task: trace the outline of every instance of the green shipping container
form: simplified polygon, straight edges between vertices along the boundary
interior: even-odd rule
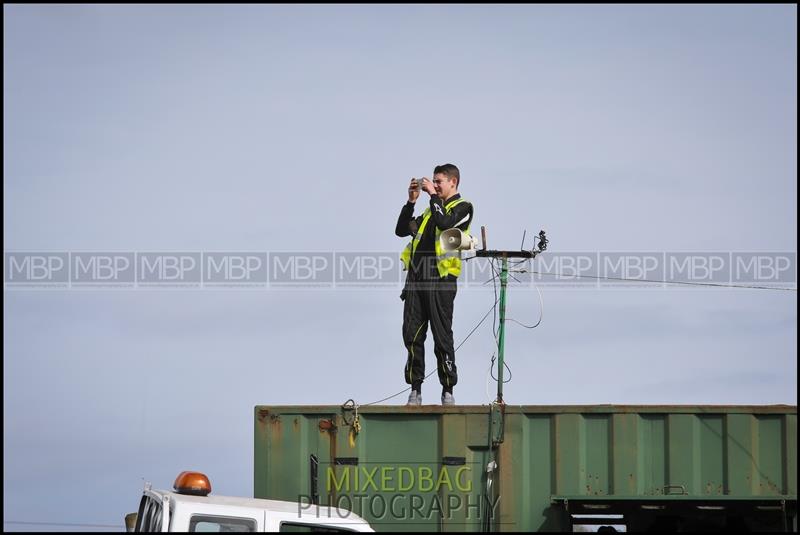
[[[616,526],[619,530],[721,531],[726,530],[797,531],[797,406],[493,406],[418,407],[384,406],[256,406],[255,411],[254,466],[254,497],[296,501],[350,509],[368,520],[377,531],[571,531],[579,524]]]

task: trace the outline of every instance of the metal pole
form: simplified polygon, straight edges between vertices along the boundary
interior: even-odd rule
[[[508,273],[508,261],[507,256],[503,255],[502,260],[502,266],[500,276],[501,289],[500,292],[500,321],[498,347],[498,371],[497,402],[503,404],[503,382],[504,360],[504,333],[506,298],[506,292]]]

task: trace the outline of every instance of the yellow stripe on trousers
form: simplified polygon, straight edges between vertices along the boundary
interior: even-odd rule
[[[421,329],[424,325],[423,322],[418,328],[412,341],[409,347],[409,350],[411,354],[411,357],[408,368],[408,383],[413,385],[411,375],[411,370],[413,362],[414,356],[414,351],[413,346],[416,339]]]

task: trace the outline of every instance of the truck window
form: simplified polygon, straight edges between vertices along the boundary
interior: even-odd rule
[[[152,525],[152,532],[161,532],[162,528],[163,515],[161,503],[158,503],[156,508],[154,509]]]
[[[324,525],[305,523],[298,523],[282,522],[280,525],[279,532],[289,532],[302,533],[317,532],[340,533],[348,533],[352,530],[342,529],[328,525]]]
[[[140,506],[136,529],[137,532],[157,532],[161,530],[162,518],[162,511],[161,504],[157,501],[147,496],[143,496]]]
[[[256,532],[256,522],[254,519],[219,516],[201,515],[192,515],[189,527],[189,532]]]
[[[142,532],[143,528],[146,524],[146,515],[148,514],[149,506],[149,501],[147,496],[142,496],[142,497],[138,511],[136,523],[134,531],[137,532]]]

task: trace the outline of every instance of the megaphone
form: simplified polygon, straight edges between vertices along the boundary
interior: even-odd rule
[[[470,235],[457,228],[452,228],[442,232],[439,239],[441,248],[446,252],[465,250],[471,250],[476,248],[476,240]]]

